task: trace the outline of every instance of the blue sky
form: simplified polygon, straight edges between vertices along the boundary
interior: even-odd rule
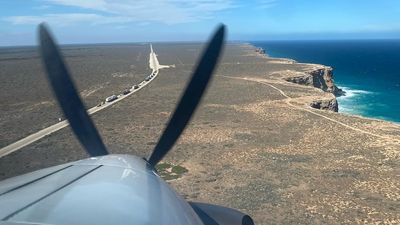
[[[97,43],[157,41],[198,41],[205,40],[217,23],[223,22],[228,26],[229,40],[313,39],[363,39],[386,38],[400,38],[400,0],[255,0],[244,1],[232,0],[129,0],[0,0],[0,46],[19,45],[36,45],[36,27],[42,21],[46,21],[51,27],[60,43],[66,44],[75,43]]]

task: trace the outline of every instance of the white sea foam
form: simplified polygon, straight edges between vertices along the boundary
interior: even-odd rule
[[[338,97],[341,98],[350,98],[354,97],[358,95],[373,94],[373,92],[369,91],[356,89],[352,89],[348,87],[340,87],[341,89],[345,91],[345,95],[343,96]]]
[[[369,95],[373,94],[373,92],[364,90],[357,89],[353,89],[349,87],[340,87],[341,89],[345,91],[345,95],[338,97],[337,99],[339,103],[339,112],[351,114],[357,114],[362,115],[364,105],[359,103],[363,102],[361,100],[365,95]]]

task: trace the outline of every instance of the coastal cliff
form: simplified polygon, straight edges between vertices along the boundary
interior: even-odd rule
[[[328,110],[336,112],[338,112],[339,107],[336,98],[331,98],[333,99],[320,100],[316,100],[309,104],[313,108],[324,110]]]
[[[303,85],[312,86],[321,89],[326,92],[329,92],[333,94],[337,97],[344,95],[344,91],[336,86],[334,83],[333,76],[332,67],[322,66],[319,68],[313,68],[312,70],[302,73],[302,75],[298,76],[289,77],[283,78],[287,81]]]
[[[306,64],[310,66],[306,71],[302,72],[290,73],[282,79],[290,82],[302,85],[311,86],[332,94],[332,97],[327,99],[326,98],[322,99],[314,100],[308,104],[313,108],[324,110],[328,110],[338,112],[339,106],[336,98],[345,94],[345,92],[341,89],[336,86],[333,79],[333,71],[332,67],[322,65],[314,64]]]
[[[256,53],[270,59],[269,63],[278,64],[296,64],[305,66],[304,71],[292,70],[286,70],[277,72],[273,74],[282,79],[286,81],[302,85],[309,86],[323,90],[325,92],[331,93],[331,95],[326,96],[320,96],[321,98],[314,100],[312,100],[307,103],[310,107],[323,110],[327,110],[331,111],[338,112],[339,108],[338,102],[336,98],[337,97],[345,95],[345,91],[337,87],[334,82],[333,75],[333,68],[328,66],[317,64],[298,63],[294,60],[285,58],[270,58],[265,52],[262,48],[256,48],[255,46],[251,46]]]

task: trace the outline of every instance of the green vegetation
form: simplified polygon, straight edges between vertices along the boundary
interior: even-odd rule
[[[156,169],[161,178],[162,178],[165,180],[172,180],[180,178],[185,173],[189,171],[185,167],[178,165],[174,165],[167,163],[161,163],[157,165],[156,164]]]
[[[180,175],[184,174],[185,173],[189,171],[185,168],[181,166],[178,165],[171,168],[173,169],[171,170],[172,172],[177,174]]]

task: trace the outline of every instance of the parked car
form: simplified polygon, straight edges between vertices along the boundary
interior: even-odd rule
[[[131,91],[127,89],[128,90],[124,90],[123,93],[123,95],[126,95],[130,93]]]
[[[115,95],[111,95],[113,96],[110,96],[106,98],[106,102],[111,102],[117,99],[118,97]]]
[[[133,89],[138,89],[139,87],[139,85],[135,85],[134,84]]]

